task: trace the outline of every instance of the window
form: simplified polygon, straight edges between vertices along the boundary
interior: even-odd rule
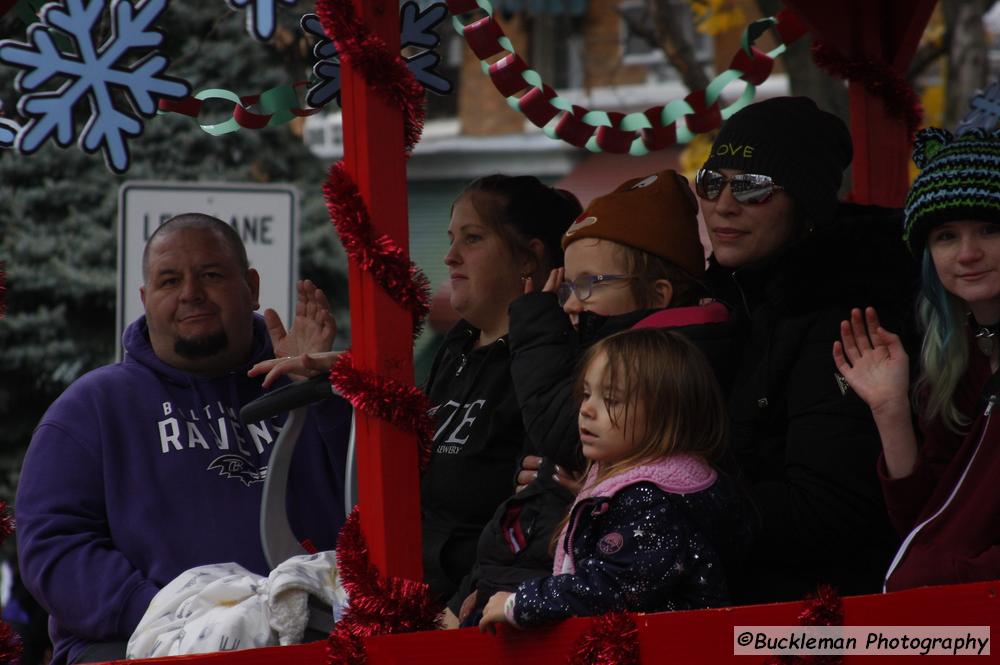
[[[623,16],[620,21],[620,31],[624,64],[664,64],[672,73],[672,78],[676,78],[676,72],[666,64],[666,58],[661,47],[652,45],[645,36],[632,31],[630,25],[650,26],[655,31],[653,18],[650,14],[648,3],[643,0],[624,0],[619,7],[619,12]],[[696,60],[702,64],[709,64],[713,59],[713,50],[711,37],[696,30],[689,2],[685,0],[664,0],[670,12],[679,22],[686,36],[694,45]]]
[[[583,84],[582,57],[583,43],[580,20],[566,14],[538,13],[528,15],[528,27],[530,34],[530,64],[541,76],[546,83],[557,89],[578,88]]]

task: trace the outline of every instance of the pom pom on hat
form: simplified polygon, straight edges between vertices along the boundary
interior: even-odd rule
[[[695,278],[704,275],[705,255],[699,237],[696,200],[685,177],[672,170],[666,170],[645,177],[628,180],[610,193],[594,199],[563,235],[562,245],[564,249],[571,243],[583,238],[594,238],[607,240],[630,246],[665,259]]]
[[[913,253],[918,256],[923,252],[928,233],[934,226],[951,221],[970,220],[1000,223],[1000,131],[991,132],[981,129],[972,129],[957,137],[945,129],[930,128],[919,131],[915,140],[912,160],[922,170],[912,185],[904,207],[905,216],[903,238]]]

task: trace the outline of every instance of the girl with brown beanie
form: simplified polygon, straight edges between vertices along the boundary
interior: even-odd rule
[[[698,304],[705,293],[701,280],[704,273],[704,252],[698,237],[697,205],[686,179],[671,170],[625,182],[614,191],[593,201],[564,234],[565,268],[553,271],[541,293],[530,286],[510,307],[511,372],[528,439],[527,452],[540,467],[534,480],[499,507],[480,539],[476,567],[448,605],[469,626],[478,621],[477,610],[496,592],[514,590],[522,581],[552,574],[551,538],[574,497],[557,474],[583,469],[578,422],[579,404],[573,395],[573,372],[584,351],[597,341],[631,327],[674,328],[696,344],[707,355],[715,372],[724,379],[731,364],[729,314],[721,303]],[[711,549],[722,567],[735,557],[742,531],[740,503],[728,477],[721,477],[719,495],[728,503],[722,512],[733,521],[710,530],[720,536]],[[714,589],[717,598],[729,598],[727,589]]]

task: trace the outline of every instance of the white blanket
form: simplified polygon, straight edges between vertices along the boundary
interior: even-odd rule
[[[129,641],[126,657],[131,659],[179,655],[301,643],[309,617],[308,599],[310,595],[332,608],[334,619],[338,621],[347,604],[347,595],[340,582],[334,551],[293,557],[276,567],[268,577],[257,575],[234,563],[205,565],[188,570],[173,580],[156,595]]]

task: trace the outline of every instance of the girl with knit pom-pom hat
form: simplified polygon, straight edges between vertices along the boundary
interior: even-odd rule
[[[956,138],[943,129],[928,129],[918,133],[913,160],[922,169],[907,198],[904,238],[922,263],[922,284],[917,308],[924,335],[915,395],[909,395],[909,359],[897,336],[882,326],[876,309],[856,310],[841,325],[842,341],[834,344],[834,361],[850,385],[871,408],[884,448],[877,467],[891,517],[904,541],[886,573],[885,588],[891,590],[935,584],[993,580],[1000,577],[1000,494],[995,485],[1000,472],[1000,423],[994,423],[993,412],[1000,395],[1000,151],[1000,133],[975,129]],[[922,443],[919,447],[911,416],[911,402],[918,411]]]

